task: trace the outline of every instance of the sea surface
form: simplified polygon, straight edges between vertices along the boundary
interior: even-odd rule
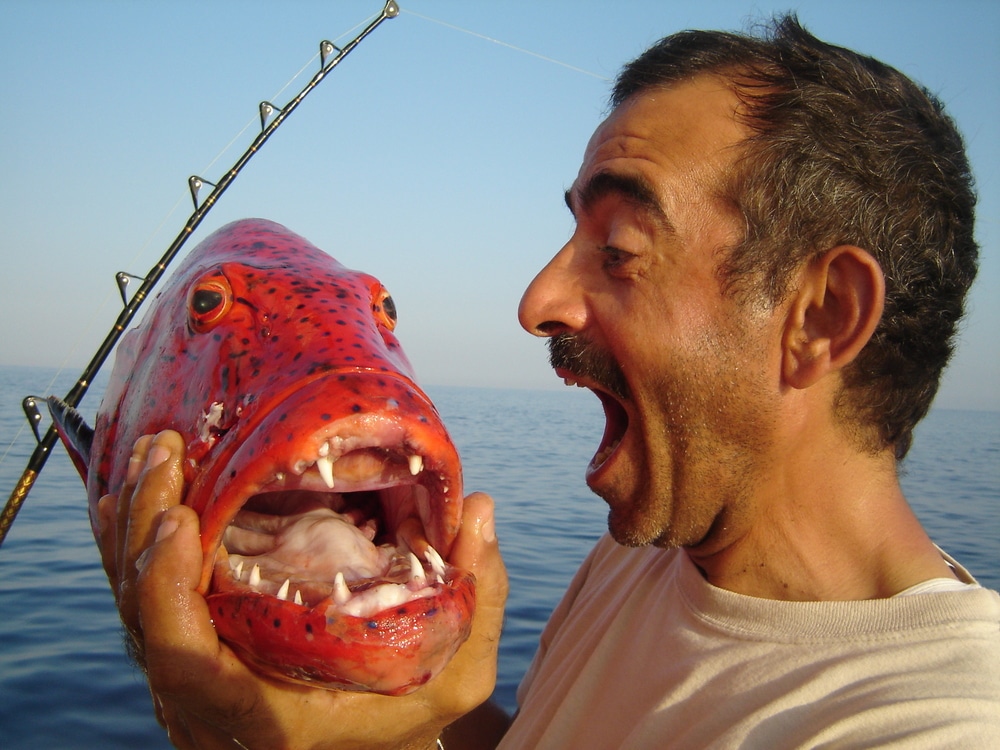
[[[0,550],[0,749],[43,748],[165,748],[169,746],[154,719],[143,677],[124,657],[117,615],[90,531],[82,483],[60,445],[46,465]],[[496,499],[498,533],[511,580],[507,619],[502,641],[497,699],[513,710],[515,689],[534,651],[539,632],[575,570],[605,526],[605,505],[584,486],[583,473],[603,431],[603,416],[595,397],[582,390],[527,391],[465,388],[429,388],[463,457],[467,490],[486,490]],[[933,410],[919,429],[902,481],[908,496],[934,540],[958,559],[987,587],[1000,589],[1000,413]],[[20,407],[24,395],[65,394],[77,373],[67,373],[54,381],[55,370],[0,366],[0,502],[6,502],[35,444]],[[100,379],[80,409],[92,418],[102,385]]]

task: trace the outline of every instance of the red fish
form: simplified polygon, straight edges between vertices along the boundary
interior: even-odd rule
[[[297,682],[395,695],[410,692],[440,671],[468,635],[475,600],[474,577],[445,563],[459,526],[463,498],[460,460],[432,402],[415,383],[412,368],[393,333],[396,316],[393,301],[377,278],[351,270],[277,223],[245,219],[218,230],[190,253],[154,301],[142,325],[123,337],[93,431],[76,412],[49,399],[58,430],[87,485],[92,525],[96,523],[96,500],[123,485],[132,445],[139,436],[170,428],[183,434],[187,444],[185,503],[199,512],[205,563],[200,584],[219,636],[262,672]]]

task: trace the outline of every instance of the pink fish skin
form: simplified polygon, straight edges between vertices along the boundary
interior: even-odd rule
[[[205,563],[200,584],[220,636],[248,663],[269,675],[312,685],[396,695],[408,693],[438,674],[468,635],[475,603],[475,577],[446,563],[460,523],[463,493],[460,458],[432,402],[416,384],[413,370],[394,334],[395,306],[379,280],[348,269],[301,237],[272,222],[253,219],[227,224],[192,250],[153,301],[141,325],[124,335],[90,441],[79,441],[71,424],[54,413],[60,432],[86,482],[93,526],[98,498],[123,486],[132,445],[138,437],[170,428],[183,434],[187,444],[185,503],[200,514]]]

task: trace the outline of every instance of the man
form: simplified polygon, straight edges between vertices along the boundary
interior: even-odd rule
[[[902,495],[895,471],[933,397],[976,266],[971,178],[960,138],[938,103],[897,72],[873,60],[821,43],[785,17],[768,39],[689,31],[665,39],[625,68],[614,88],[612,113],[593,135],[567,199],[577,230],[526,291],[519,313],[523,327],[550,340],[552,365],[568,381],[593,389],[604,405],[608,424],[586,481],[609,504],[609,536],[599,541],[549,622],[519,694],[520,711],[512,724],[484,699],[491,690],[506,581],[496,545],[489,497],[470,495],[452,562],[475,571],[481,591],[473,635],[443,674],[409,697],[393,698],[291,688],[257,677],[219,644],[195,586],[200,563],[196,517],[179,503],[183,446],[173,432],[140,441],[127,488],[102,502],[104,556],[127,625],[142,647],[158,712],[180,747],[435,747],[441,730],[446,747],[646,748],[876,746],[987,748],[1000,745],[1000,595],[982,588],[927,537]]]

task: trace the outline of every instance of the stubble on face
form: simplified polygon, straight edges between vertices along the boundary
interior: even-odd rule
[[[632,515],[616,523],[620,543],[634,545],[653,544],[660,547],[695,547],[727,531],[748,513],[767,446],[771,413],[760,382],[753,378],[749,361],[755,351],[752,338],[735,329],[705,335],[696,355],[675,355],[652,389],[655,401],[647,429],[648,439],[657,442],[648,453],[654,457],[647,470],[651,486],[668,489],[648,496],[628,508]]]
[[[644,448],[628,465],[615,468],[629,476],[622,486],[635,488],[626,495],[617,485],[594,490],[609,504],[608,529],[618,544],[636,547],[650,544],[665,548],[697,546],[743,514],[758,458],[766,446],[767,410],[761,397],[760,385],[747,377],[754,339],[734,325],[727,330],[705,333],[693,354],[673,354],[658,373],[642,385],[638,410],[643,416],[640,424],[630,424],[630,429],[642,430]],[[624,403],[633,397],[622,369],[612,354],[578,334],[559,334],[548,341],[551,365],[595,383]]]

